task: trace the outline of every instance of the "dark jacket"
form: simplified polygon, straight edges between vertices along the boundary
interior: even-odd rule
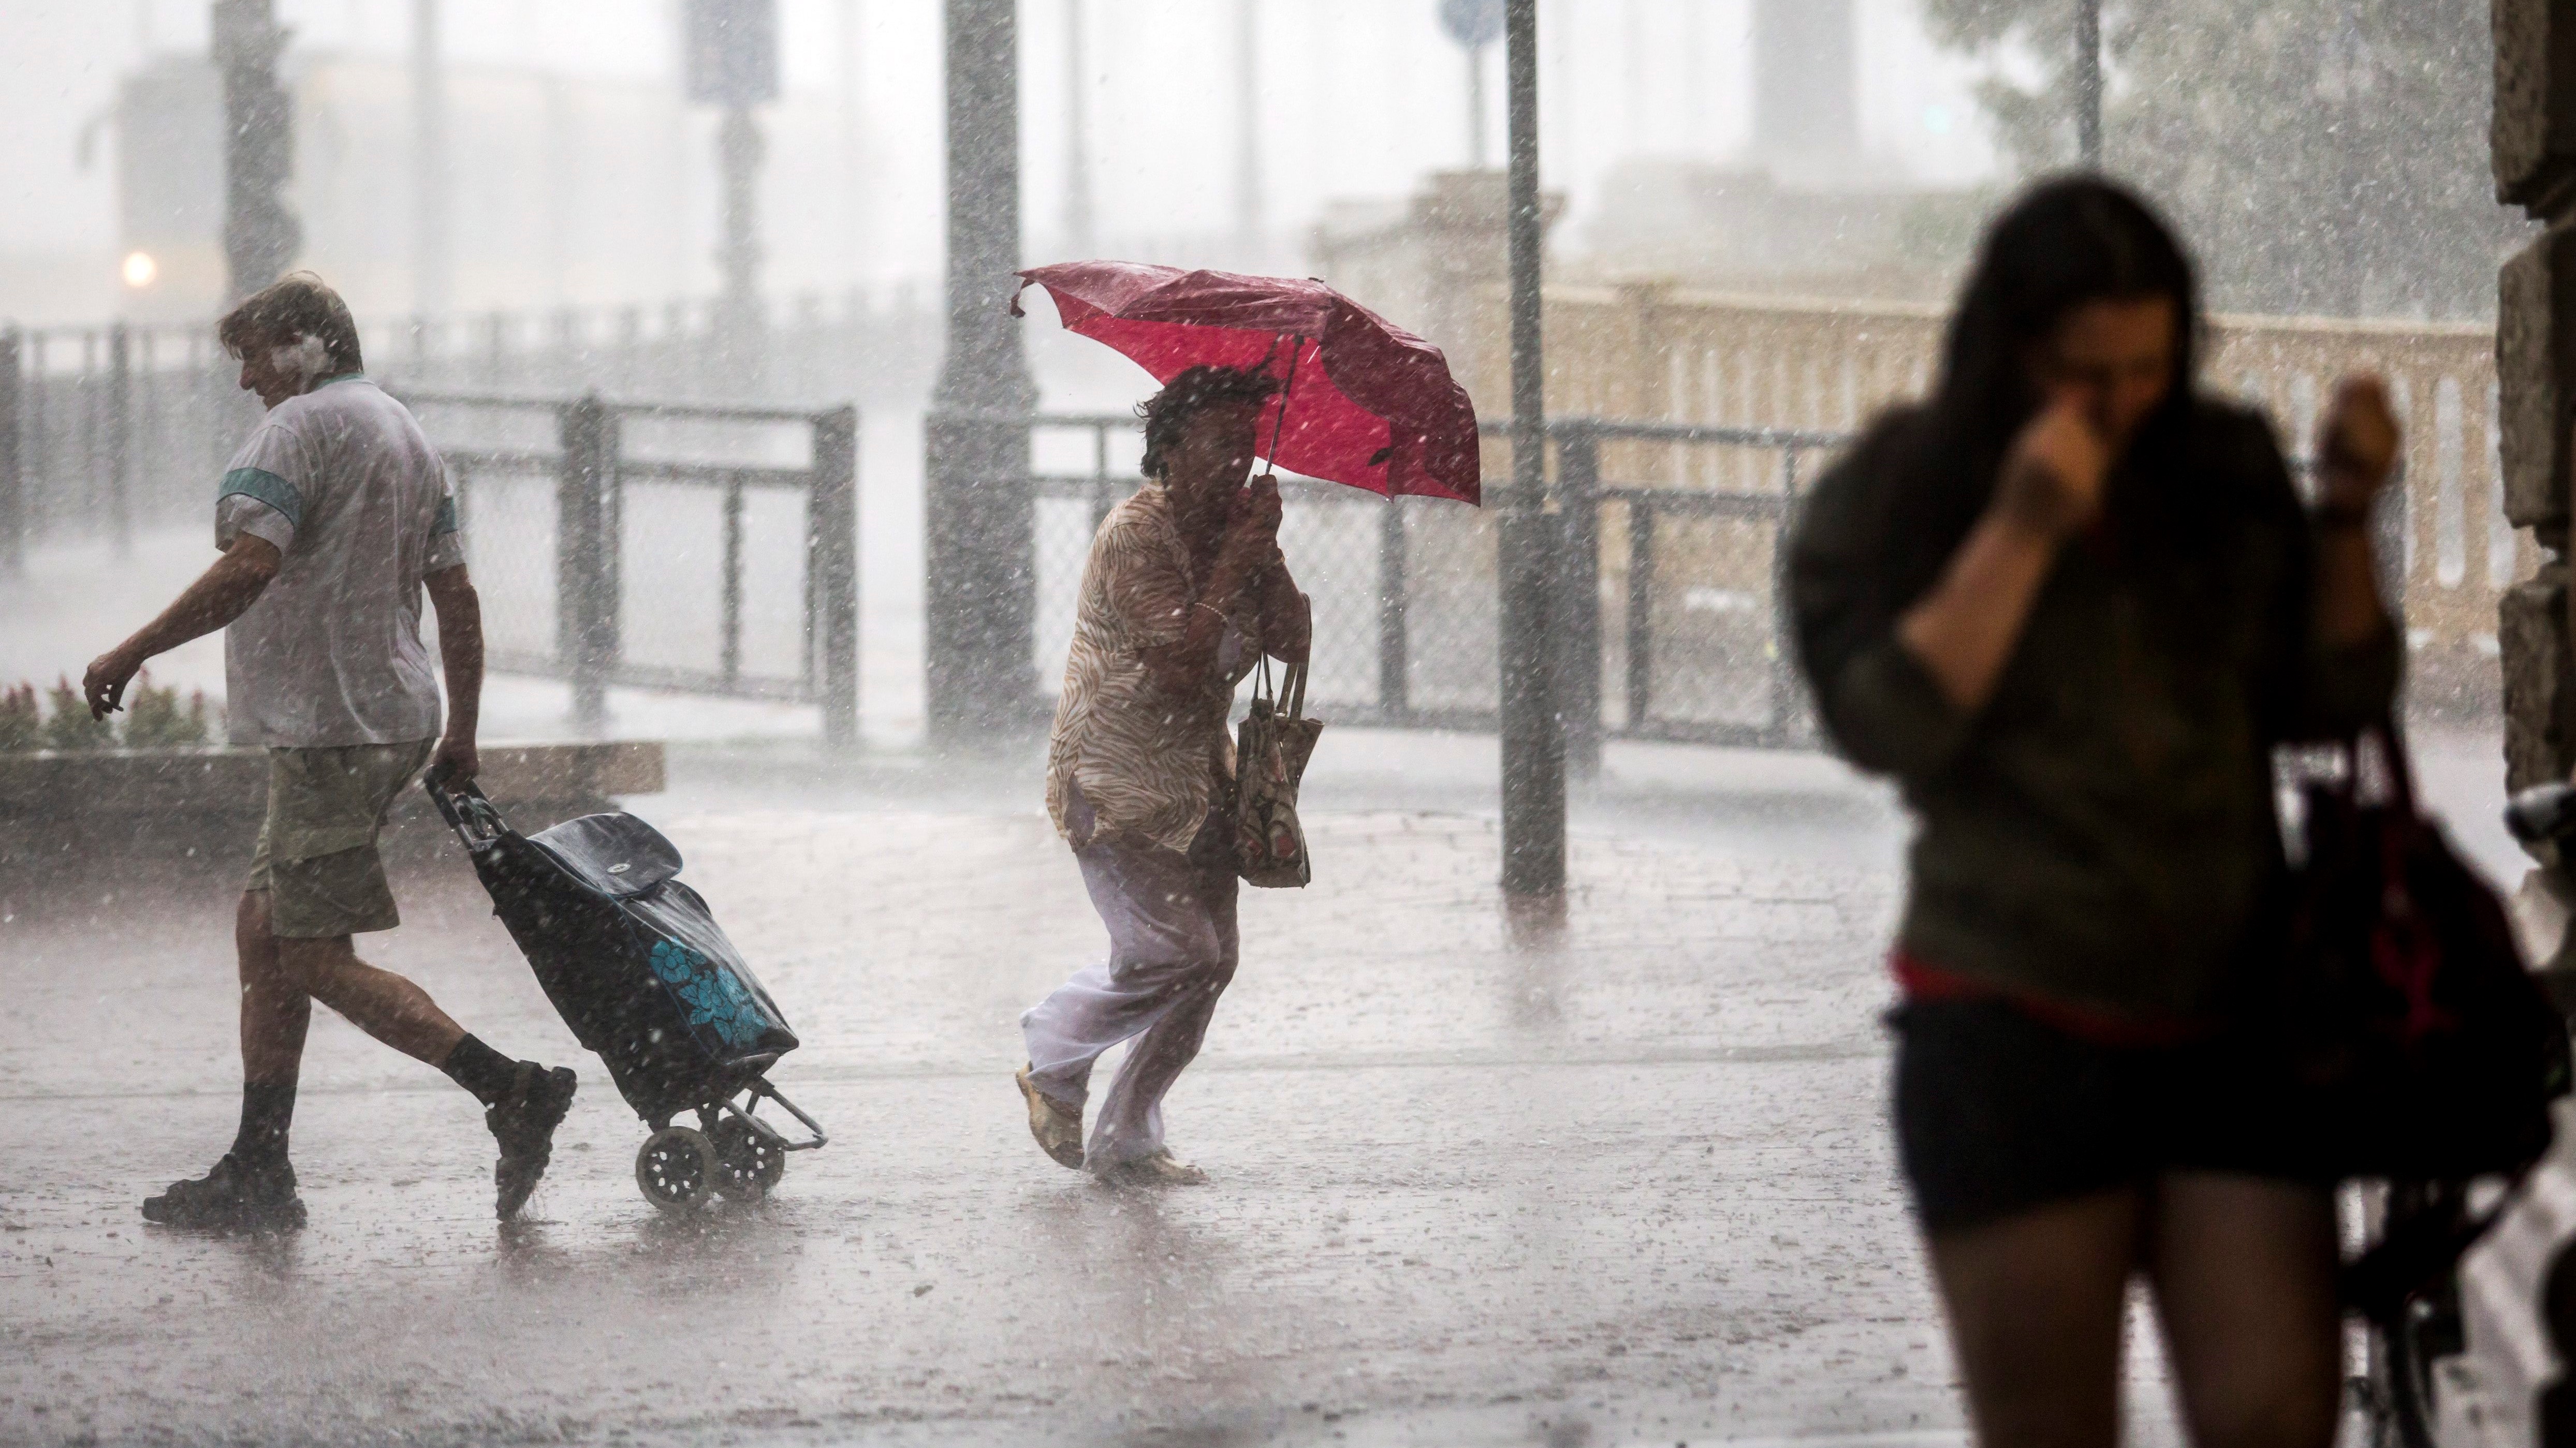
[[[1991,493],[1991,480],[1943,483],[1930,420],[1918,409],[1888,414],[1814,488],[1794,529],[1788,578],[1799,656],[1828,732],[1854,765],[1896,778],[1919,821],[1899,947],[1920,962],[2001,988],[2136,1015],[2221,1016],[2264,939],[2258,927],[2286,883],[2271,764],[2275,745],[2342,735],[2378,717],[2393,697],[2400,657],[2394,634],[2338,651],[2315,642],[2313,534],[2268,425],[2256,415],[2206,399],[2195,404],[2171,453],[2111,478],[2102,528],[2064,544],[1988,704],[1971,715],[1954,709],[1893,629],[1942,569]]]

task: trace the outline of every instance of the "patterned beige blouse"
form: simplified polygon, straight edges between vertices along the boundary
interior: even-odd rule
[[[1233,748],[1227,725],[1233,690],[1259,657],[1259,621],[1247,608],[1203,689],[1193,698],[1176,698],[1154,682],[1141,651],[1180,640],[1200,585],[1164,488],[1150,481],[1109,513],[1095,537],[1084,572],[1065,679],[1050,738],[1047,804],[1058,831],[1069,839],[1067,804],[1075,784],[1098,817],[1100,829],[1183,852],[1206,820],[1217,781],[1232,778]]]

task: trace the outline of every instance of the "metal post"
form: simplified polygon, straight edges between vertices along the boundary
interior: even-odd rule
[[[860,714],[856,457],[859,419],[855,407],[845,407],[816,416],[813,435],[814,487],[809,513],[813,534],[808,571],[817,588],[816,642],[821,652],[820,682],[825,742],[834,750],[858,747]]]
[[[106,404],[106,484],[115,557],[122,559],[131,557],[133,537],[132,478],[133,451],[132,440],[133,427],[131,341],[128,325],[120,319],[110,327]]]
[[[276,64],[289,35],[274,19],[272,0],[215,0],[212,18],[212,55],[221,78],[225,109],[226,196],[223,238],[228,270],[228,295],[237,301],[274,281],[288,268],[301,245],[301,228],[280,195],[292,171],[292,102],[276,79]]]
[[[741,663],[744,480],[738,471],[726,474],[721,506],[722,544],[720,608],[721,626],[719,670],[724,687],[730,692],[738,683]]]
[[[1403,506],[1391,495],[1381,513],[1379,535],[1378,643],[1379,647],[1379,705],[1381,716],[1390,723],[1401,722],[1409,712],[1409,681],[1408,564]]]
[[[1774,521],[1770,584],[1770,689],[1773,702],[1768,741],[1776,747],[1790,747],[1806,732],[1806,714],[1791,632],[1790,539],[1797,515],[1801,456],[1797,446],[1783,448],[1780,509]]]
[[[1541,352],[1540,225],[1538,182],[1536,0],[1507,0],[1505,15],[1508,115],[1510,326],[1512,397],[1513,479],[1499,527],[1501,796],[1504,894],[1523,899],[1561,899],[1565,882],[1565,740],[1556,696],[1557,666],[1553,635],[1555,582],[1561,547],[1559,517],[1546,508],[1544,389]]]
[[[0,331],[0,568],[14,575],[23,571],[28,528],[22,443],[22,403],[25,381],[21,368],[22,333],[14,326]]]
[[[1625,728],[1632,736],[1643,733],[1650,717],[1653,668],[1653,610],[1655,558],[1655,514],[1652,506],[1632,492],[1628,502],[1628,561],[1625,632],[1626,672]]]
[[[2103,76],[2101,56],[2100,0],[2073,0],[2076,6],[2072,84],[2080,163],[2085,171],[2100,171],[2103,165]]]
[[[573,724],[579,732],[596,737],[607,729],[606,688],[619,654],[617,474],[618,431],[613,413],[595,393],[560,409],[561,460],[558,478],[557,571],[557,653],[573,687]]]
[[[745,396],[758,396],[766,318],[758,285],[762,252],[757,233],[757,180],[765,149],[759,126],[748,103],[727,106],[720,129],[718,147],[724,194],[724,238],[717,257],[724,280],[719,351],[727,370],[740,381]]]
[[[1024,729],[1039,723],[1034,666],[1034,507],[1030,481],[1029,419],[1037,404],[1019,333],[1005,308],[1015,282],[1020,228],[1015,0],[944,0],[946,40],[947,186],[947,330],[944,362],[925,429],[927,714],[932,738],[949,744]]]
[[[1564,725],[1567,768],[1576,780],[1597,779],[1602,762],[1601,617],[1599,594],[1599,527],[1600,437],[1590,424],[1560,424],[1557,437],[1558,485],[1563,533],[1561,566],[1557,591],[1556,637],[1560,655],[1559,698]]]

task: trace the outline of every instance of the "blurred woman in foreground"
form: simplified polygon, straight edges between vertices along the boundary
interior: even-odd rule
[[[2343,735],[2380,717],[2394,694],[2400,647],[2375,588],[2367,518],[2396,454],[2397,432],[2376,379],[2344,379],[2320,428],[2315,506],[2303,506],[2266,421],[2197,390],[2198,297],[2192,266],[2160,220],[2121,189],[2074,177],[2036,187],[1995,220],[1950,326],[1934,397],[1884,416],[1813,492],[1793,543],[1791,591],[1801,660],[1829,732],[1854,764],[1896,777],[1919,824],[1892,966],[1901,990],[1894,1109],[1900,1151],[1982,1443],[1995,1446],[2115,1444],[2123,1303],[2133,1275],[2152,1287],[2187,1428],[2203,1448],[2326,1448],[2335,1431],[2341,1377],[2332,1183],[2304,1169],[2278,1074],[2241,1025],[2270,947],[2262,925],[2286,883],[2269,763],[2275,744]]]

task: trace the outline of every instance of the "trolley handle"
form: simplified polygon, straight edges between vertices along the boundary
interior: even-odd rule
[[[441,764],[429,770],[422,779],[422,786],[445,822],[471,850],[485,848],[508,831],[500,815],[472,780],[464,780],[451,787],[448,782],[453,774],[453,766]]]

